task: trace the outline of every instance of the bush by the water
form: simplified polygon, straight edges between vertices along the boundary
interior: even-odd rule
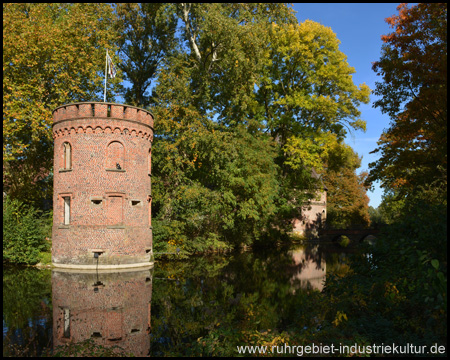
[[[335,324],[320,333],[325,338],[336,337],[337,342],[348,336],[369,343],[393,342],[398,343],[411,343],[428,345],[435,343],[446,345],[447,333],[447,215],[446,190],[428,188],[410,196],[403,206],[402,212],[396,221],[386,227],[374,246],[369,247],[351,263],[352,272],[344,277],[328,274],[324,293],[333,301],[327,304],[329,322]],[[345,321],[339,321],[338,314],[345,314]]]
[[[49,251],[50,243],[45,239],[51,237],[51,231],[52,217],[51,213],[44,214],[40,211],[15,199],[13,200],[6,198],[3,204],[3,262],[17,264],[33,265],[39,262],[40,258],[40,252]]]

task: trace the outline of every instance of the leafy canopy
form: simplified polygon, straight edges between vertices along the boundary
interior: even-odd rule
[[[27,201],[51,197],[51,171],[53,154],[52,123],[52,110],[62,104],[79,101],[93,101],[103,99],[105,52],[108,48],[112,54],[115,49],[113,42],[115,35],[111,28],[113,14],[110,6],[102,3],[90,4],[4,3],[3,8],[3,143],[4,183],[9,194],[14,198],[21,198]],[[120,77],[108,82],[108,94],[117,89]]]
[[[398,188],[404,193],[435,181],[446,182],[447,160],[447,3],[423,3],[409,7],[405,3],[398,6],[399,14],[385,20],[395,31],[382,37],[383,43],[381,59],[373,64],[373,70],[383,78],[383,82],[377,82],[374,93],[381,97],[373,104],[391,117],[390,127],[384,131],[378,143],[379,147],[373,151],[382,155],[378,161],[370,164],[371,169],[368,181],[381,180],[382,186],[386,188],[393,187]]]

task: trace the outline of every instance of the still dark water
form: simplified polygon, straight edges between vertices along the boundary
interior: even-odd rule
[[[181,261],[157,261],[152,270],[105,273],[83,273],[27,268],[3,268],[3,356],[30,356],[47,354],[54,349],[63,349],[70,344],[90,339],[93,343],[108,347],[118,346],[128,353],[137,356],[155,356],[179,354],[189,354],[189,345],[218,331],[226,332],[241,329],[264,331],[269,329],[290,330],[297,318],[299,306],[306,308],[314,306],[314,300],[323,287],[326,274],[348,271],[347,255],[334,245],[318,245],[310,244],[269,251],[249,252],[203,257],[196,257]],[[305,321],[306,329],[313,319]]]

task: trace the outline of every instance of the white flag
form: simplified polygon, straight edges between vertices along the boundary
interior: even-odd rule
[[[107,54],[107,59],[109,71],[109,74],[110,78],[114,78],[116,75],[116,70],[112,61],[108,53]]]

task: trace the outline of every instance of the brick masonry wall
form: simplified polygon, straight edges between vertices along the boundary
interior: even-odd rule
[[[151,303],[152,291],[152,271],[140,271],[108,273],[76,273],[52,270],[53,334],[54,347],[71,343],[75,343],[90,339],[96,343],[108,347],[117,345],[139,357],[148,355],[150,347]],[[69,319],[64,319],[65,312]],[[64,332],[66,326],[69,330]]]
[[[126,105],[98,103],[67,104],[53,111],[54,163],[54,212],[52,250],[52,260],[55,265],[96,265],[93,250],[101,250],[98,265],[118,265],[149,262],[151,256],[152,240],[152,232],[149,224],[151,211],[150,205],[151,189],[150,158],[153,135],[153,116],[147,111]],[[64,157],[65,142],[70,144],[71,169],[65,169]],[[70,197],[70,224],[64,225],[65,208],[64,197]],[[115,166],[118,162],[120,169]]]

